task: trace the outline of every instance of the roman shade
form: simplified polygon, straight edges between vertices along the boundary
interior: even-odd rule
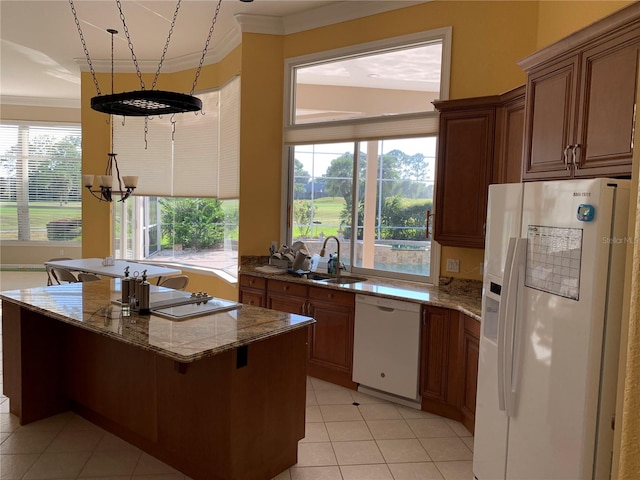
[[[134,117],[114,117],[114,151],[117,155],[122,175],[139,175],[139,180],[135,195],[142,196],[175,197],[209,197],[223,199],[239,198],[240,88],[240,77],[235,77],[218,90],[197,94],[203,103],[202,112],[167,116],[149,117],[148,122],[147,141],[145,146],[144,118]]]

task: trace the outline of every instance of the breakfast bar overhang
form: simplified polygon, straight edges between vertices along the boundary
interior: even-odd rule
[[[270,479],[297,462],[297,442],[304,437],[306,385],[307,326],[314,322],[311,318],[243,305],[236,309],[202,316],[178,322],[155,316],[124,316],[111,299],[118,298],[119,280],[105,279],[93,282],[2,292],[2,330],[4,373],[4,393],[10,400],[10,411],[26,424],[70,409],[195,479]],[[152,292],[161,292],[163,287],[152,287]]]

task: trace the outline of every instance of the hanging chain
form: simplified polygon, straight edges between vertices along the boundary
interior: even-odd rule
[[[214,29],[221,6],[222,0],[219,0],[216,9],[204,48],[202,54],[199,64],[196,71],[195,76],[191,90],[189,95],[193,95],[197,84],[206,55],[208,48]]]
[[[194,93],[208,49],[221,6],[222,0],[218,1],[199,64],[196,71],[190,95]],[[138,77],[140,82],[141,90],[145,90],[145,85],[139,65],[133,47],[120,0],[115,0],[120,13],[120,17],[136,71]],[[71,8],[83,48],[98,95],[101,95],[101,93],[94,68],[92,64],[73,1],[69,0]],[[155,88],[168,48],[180,7],[181,0],[178,0],[168,35],[153,83],[151,89]],[[113,56],[113,44],[112,46],[112,58]]]
[[[160,61],[159,62],[157,70],[151,89],[153,90],[155,87],[159,77],[160,71],[162,67],[163,63],[170,41],[178,14],[181,2],[181,0],[178,0],[167,38]]]
[[[69,0],[69,1],[76,25],[80,38],[84,51],[97,92],[98,95],[102,95],[99,86],[94,68],[92,64],[88,50],[81,28],[80,24],[74,4],[73,0]]]
[[[120,18],[123,24],[124,31],[126,36],[129,48],[131,52],[133,62],[135,66],[137,75],[140,81],[141,90],[145,90],[145,86],[140,69],[137,59],[133,49],[133,46],[125,20],[125,18],[120,0],[115,0],[120,13]]]

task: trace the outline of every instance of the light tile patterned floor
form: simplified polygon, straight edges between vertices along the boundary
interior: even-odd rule
[[[473,437],[460,423],[382,400],[310,377],[307,383],[306,437],[299,444],[297,465],[277,476],[277,480],[468,480],[473,479],[472,468]],[[188,477],[93,424],[70,412],[20,427],[15,416],[9,414],[9,400],[0,394],[0,480],[25,479],[165,480],[184,480]],[[0,272],[0,290],[46,285],[45,273]]]

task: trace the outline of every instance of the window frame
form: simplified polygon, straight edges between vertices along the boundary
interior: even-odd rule
[[[437,111],[413,114],[401,114],[391,117],[373,117],[361,119],[296,125],[294,121],[295,117],[295,69],[304,65],[329,61],[350,56],[372,54],[387,49],[409,47],[438,40],[442,41],[442,51],[440,85],[440,100],[448,99],[449,94],[452,27],[444,27],[438,29],[335,49],[292,58],[285,59],[284,90],[282,181],[281,195],[282,215],[280,234],[287,244],[292,244],[293,222],[291,217],[293,208],[294,160],[296,145],[314,143],[353,142],[356,150],[358,143],[370,140],[383,140],[385,135],[372,135],[370,128],[389,125],[407,127],[411,131],[404,138],[437,135],[439,115]],[[432,237],[431,249],[430,276],[425,276],[354,267],[350,258],[351,272],[427,283],[437,285],[439,281],[440,269],[440,246]],[[334,131],[343,126],[352,127],[352,131],[363,131],[357,138],[345,138],[338,135],[333,137]],[[431,122],[431,131],[420,134],[413,129],[426,120]],[[397,131],[391,130],[386,138],[403,138]],[[358,161],[354,161],[354,180],[358,173]],[[358,192],[353,188],[354,201],[353,208],[358,209],[355,200]],[[433,209],[437,208],[433,199]]]
[[[79,136],[80,153],[78,157],[74,160],[77,164],[78,169],[77,174],[79,179],[81,179],[82,173],[82,130],[80,122],[66,121],[19,120],[7,118],[0,120],[0,125],[19,128],[24,127],[30,130],[33,128],[38,129],[67,130],[67,137],[70,133]],[[18,245],[28,247],[81,247],[82,243],[82,227],[80,223],[80,234],[76,239],[66,240],[52,240],[48,238],[46,240],[22,239],[5,239],[1,240],[1,244],[12,245]],[[82,222],[82,204],[83,188],[79,182],[77,196],[79,199],[79,207],[76,209],[80,215],[79,221]],[[31,202],[28,200],[29,209],[33,208]],[[31,234],[32,226],[31,221],[29,227]],[[62,208],[62,210],[70,210],[67,208]],[[28,196],[30,191],[28,188],[27,194]],[[30,133],[29,142],[32,138]]]

